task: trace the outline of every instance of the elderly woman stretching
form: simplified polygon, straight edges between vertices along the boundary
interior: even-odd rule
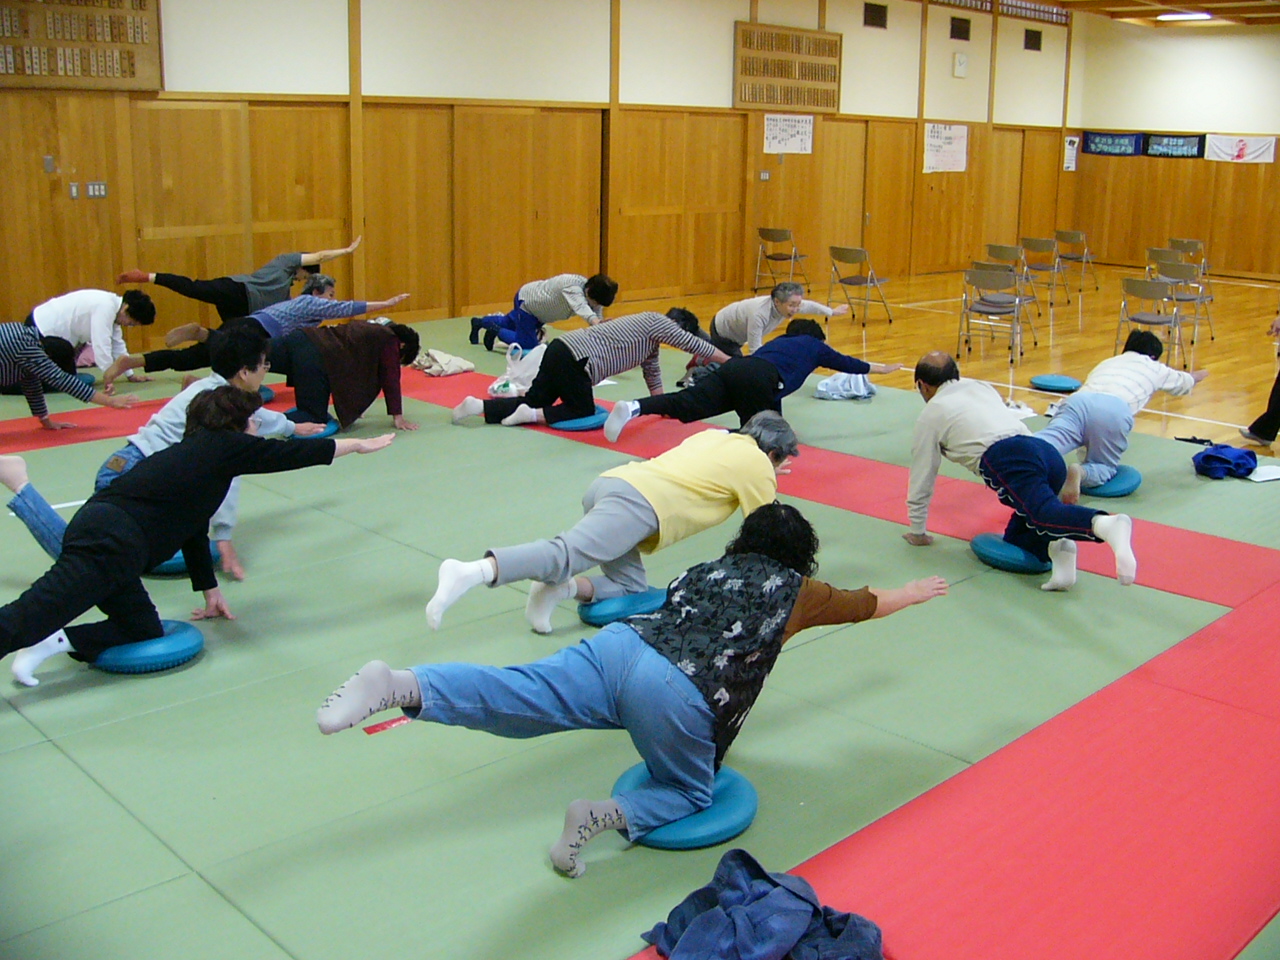
[[[947,582],[936,576],[892,590],[840,590],[814,579],[818,541],[811,525],[794,507],[774,502],[751,513],[722,558],[690,568],[670,584],[665,605],[657,612],[612,624],[592,637],[532,664],[504,668],[460,663],[423,665],[399,671],[378,660],[368,664],[327,699],[316,716],[322,734],[350,728],[377,712],[399,706],[412,718],[476,729],[511,738],[526,738],[571,729],[626,729],[648,768],[650,780],[603,801],[574,800],[568,807],[562,834],[549,853],[556,868],[574,878],[586,870],[578,856],[584,844],[604,830],[617,829],[634,841],[665,824],[709,807],[714,775],[756,699],[786,640],[804,628],[881,617],[947,593]]]
[[[585,602],[645,592],[649,586],[640,554],[653,552],[720,523],[740,508],[744,516],[777,497],[777,474],[787,472],[790,459],[798,454],[798,444],[790,425],[775,411],[763,411],[749,420],[738,434],[712,430],[696,434],[653,460],[624,464],[597,477],[582,499],[584,516],[573,528],[552,538],[489,551],[479,560],[464,562],[447,558],[439,567],[438,588],[425,610],[429,626],[438,630],[445,611],[468,591],[481,584],[498,586],[522,580],[534,580],[526,606],[526,616],[536,633],[549,633],[554,605],[567,598]],[[603,576],[588,578],[577,575],[598,564]]]

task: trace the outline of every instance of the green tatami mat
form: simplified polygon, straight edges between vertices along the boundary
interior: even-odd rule
[[[1270,922],[1238,956],[1237,960],[1275,960],[1280,957],[1280,916]]]
[[[113,901],[0,944],[0,960],[69,960],[76,957],[103,960],[288,960],[289,956],[200,878],[188,874]]]

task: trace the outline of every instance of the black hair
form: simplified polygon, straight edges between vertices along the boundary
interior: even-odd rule
[[[685,331],[694,335],[701,335],[698,317],[686,308],[673,307],[667,311],[665,315]]]
[[[757,508],[745,519],[738,533],[725,549],[726,555],[757,554],[766,556],[806,577],[812,577],[819,567],[816,558],[820,545],[814,528],[798,509],[790,505],[775,501]]]
[[[76,372],[76,352],[72,344],[64,338],[53,336],[42,336],[40,339],[41,345],[46,355],[63,371],[73,376]]]
[[[810,318],[793,318],[785,329],[784,336],[796,336],[805,335],[813,337],[825,343],[826,337],[822,327],[818,322]]]
[[[229,330],[215,334],[211,339],[210,348],[211,370],[229,381],[244,369],[256,370],[262,362],[268,350],[269,341],[261,329],[249,324],[235,325]]]
[[[1129,334],[1124,346],[1124,352],[1134,352],[1148,356],[1153,360],[1159,360],[1163,352],[1163,346],[1158,336],[1148,330],[1132,330]]]
[[[603,274],[597,274],[588,278],[584,286],[585,294],[590,300],[603,307],[607,307],[613,304],[618,290],[618,283],[608,276]]]
[[[922,382],[930,386],[938,387],[949,381],[960,379],[960,373],[955,359],[945,354],[933,353],[921,358],[916,365],[914,375],[915,381]],[[939,362],[936,357],[945,357],[945,362]]]
[[[245,432],[249,419],[262,405],[263,401],[259,393],[245,391],[230,385],[225,385],[197,394],[192,400],[188,408],[184,438],[189,437],[201,430],[237,432]]]
[[[301,293],[303,295],[323,295],[328,289],[336,287],[336,281],[331,277],[316,270],[305,281]]]
[[[299,269],[300,269],[310,274],[316,274],[320,272],[320,264],[311,264],[309,265],[300,265]]]
[[[140,290],[130,289],[125,291],[122,297],[123,304],[128,315],[134,319],[139,325],[150,325],[154,322],[156,315],[156,310],[153,302],[149,295]]]
[[[387,329],[394,333],[400,343],[399,354],[401,366],[406,366],[412,364],[420,352],[420,337],[416,330],[403,324],[393,323],[387,325]]]

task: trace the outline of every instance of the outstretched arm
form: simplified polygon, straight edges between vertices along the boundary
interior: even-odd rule
[[[900,588],[887,589],[870,588],[870,592],[876,596],[877,600],[876,610],[872,618],[882,618],[909,606],[924,603],[933,598],[946,595],[948,591],[948,584],[942,577],[935,576],[911,582]]]
[[[383,301],[371,301],[367,303],[366,313],[370,313],[389,308],[409,298],[410,293],[403,293]]]
[[[362,236],[358,236],[349,246],[344,248],[325,250],[301,254],[301,266],[312,266],[350,254],[356,250],[362,241]]]
[[[334,459],[353,453],[360,454],[372,453],[385,448],[394,440],[396,434],[392,433],[366,439],[339,439],[334,441],[335,445]]]

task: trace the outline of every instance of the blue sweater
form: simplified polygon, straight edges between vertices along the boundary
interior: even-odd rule
[[[862,360],[839,353],[817,338],[806,335],[781,336],[762,345],[752,356],[767,360],[776,367],[783,385],[777,394],[778,400],[797,391],[812,372],[819,367],[829,368],[843,373],[864,374],[870,372],[870,365]]]

